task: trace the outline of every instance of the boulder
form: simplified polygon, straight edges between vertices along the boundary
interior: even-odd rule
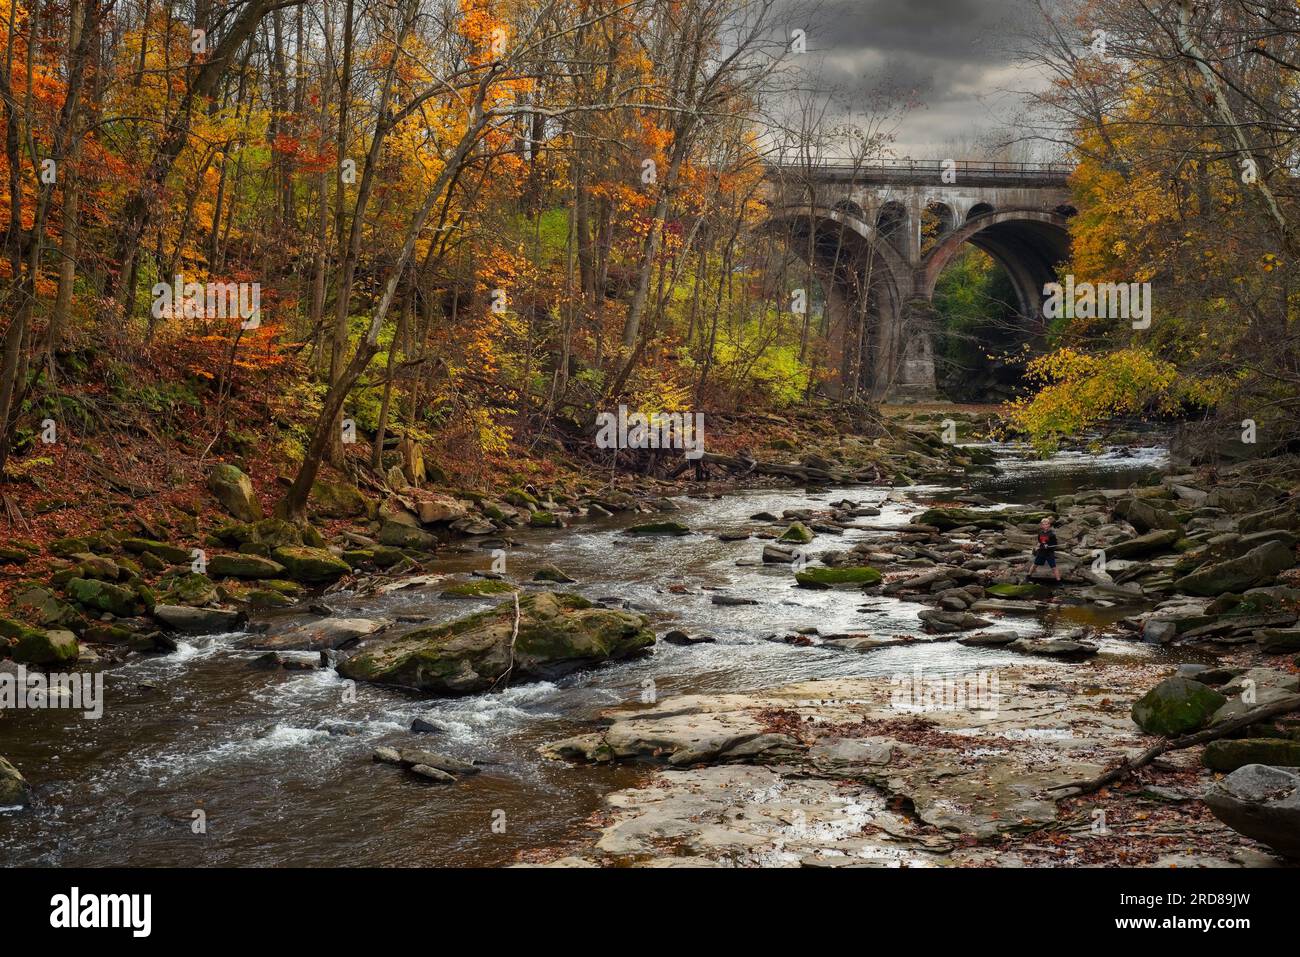
[[[686,525],[675,521],[662,521],[658,522],[643,523],[631,526],[626,529],[626,534],[639,536],[662,535],[679,536],[689,534],[690,530]]]
[[[274,579],[280,577],[285,571],[285,567],[270,559],[255,555],[254,554],[221,554],[213,556],[208,562],[208,570],[211,575],[219,577],[232,577],[250,579]]]
[[[22,774],[4,757],[0,755],[0,808],[24,807],[30,802],[30,788]]]
[[[225,463],[219,463],[214,465],[208,476],[208,487],[230,514],[240,521],[249,522],[261,519],[263,513],[249,477],[235,466]]]
[[[14,661],[22,664],[49,665],[75,661],[79,655],[79,646],[75,634],[65,630],[46,630],[21,626],[11,631],[10,626],[16,623],[6,621],[4,630],[6,636],[17,640],[10,650]]]
[[[879,584],[883,577],[877,569],[867,566],[855,567],[822,567],[808,568],[795,574],[796,582],[802,587],[817,589],[826,589],[838,585],[848,585],[867,586]]]
[[[1135,558],[1170,549],[1180,537],[1180,532],[1174,529],[1160,529],[1109,545],[1105,549],[1108,559],[1122,559]]]
[[[1115,503],[1112,509],[1114,515],[1127,521],[1142,534],[1163,529],[1174,530],[1182,530],[1179,521],[1170,513],[1143,499],[1135,497],[1121,500]]]
[[[532,581],[548,582],[562,584],[571,584],[577,581],[570,577],[554,564],[546,564],[535,570]]]
[[[1300,767],[1300,741],[1271,737],[1263,738],[1221,739],[1213,741],[1206,745],[1201,761],[1207,769],[1222,772],[1231,772],[1247,765],[1255,764],[1290,767],[1295,768]]]
[[[356,486],[349,483],[333,483],[318,479],[312,486],[309,502],[313,512],[321,517],[338,519],[364,516],[369,509],[368,501]]]
[[[14,608],[27,619],[43,627],[56,626],[78,630],[82,624],[82,618],[75,608],[59,599],[53,592],[43,586],[33,585],[19,590],[13,600]]]
[[[272,558],[286,569],[289,576],[296,581],[311,583],[331,582],[349,573],[351,569],[342,559],[323,549],[308,547],[282,546],[273,550]]]
[[[203,608],[175,605],[156,605],[152,611],[153,617],[169,629],[184,634],[197,635],[229,632],[238,630],[248,618],[243,612],[221,609]]]
[[[437,539],[433,534],[418,527],[414,527],[397,521],[388,520],[383,522],[378,536],[379,542],[383,545],[392,547],[431,550],[437,546]]]
[[[925,623],[925,628],[927,632],[940,634],[971,630],[989,626],[993,623],[968,612],[954,612],[938,610],[926,610],[919,613],[918,617]]]
[[[943,531],[966,526],[973,526],[988,530],[1000,530],[1009,524],[1026,524],[1039,522],[1042,518],[1051,517],[1052,513],[1041,511],[1028,511],[998,510],[988,511],[960,508],[931,508],[910,519],[913,524],[931,526]]]
[[[788,543],[797,544],[808,544],[813,540],[814,534],[808,527],[801,522],[797,521],[791,524],[782,534],[777,541]]]
[[[130,537],[122,539],[121,544],[123,548],[132,553],[153,555],[169,563],[176,564],[188,564],[193,560],[192,550],[145,538]]]
[[[1266,628],[1255,630],[1254,636],[1260,647],[1261,651],[1268,654],[1280,654],[1300,651],[1300,626],[1290,628]]]
[[[1035,583],[1001,583],[988,586],[986,590],[988,594],[997,598],[1012,599],[1030,599],[1050,597],[1053,593],[1051,588]]]
[[[450,523],[467,517],[468,511],[465,505],[452,497],[436,493],[425,493],[420,496],[416,503],[418,520],[422,524]]]
[[[505,678],[524,680],[547,679],[587,665],[624,658],[640,653],[656,641],[643,616],[598,608],[578,595],[544,592],[519,599],[518,633],[512,642],[516,624],[514,600],[507,601],[495,608],[448,623],[364,643],[360,652],[339,662],[338,670],[344,677],[391,684],[437,694],[456,695],[485,691]]]
[[[242,648],[273,651],[306,650],[316,651],[341,648],[375,632],[388,623],[382,619],[344,618],[330,617],[294,628],[278,634],[258,635],[240,642]]]
[[[1204,565],[1187,575],[1174,581],[1174,588],[1195,595],[1215,596],[1227,592],[1239,592],[1272,582],[1280,572],[1295,566],[1296,560],[1294,549],[1278,541],[1270,541],[1252,549],[1239,557],[1216,563]]]
[[[1005,646],[1009,649],[1021,653],[1070,661],[1079,661],[1096,655],[1099,649],[1094,645],[1069,639],[1058,639],[1036,640],[1025,638],[1019,638]]]
[[[1199,681],[1183,677],[1170,677],[1162,681],[1134,703],[1130,712],[1136,724],[1148,733],[1172,737],[1193,732],[1209,724],[1214,714],[1228,700],[1225,696]]]
[[[1177,635],[1177,624],[1175,620],[1153,618],[1146,621],[1142,629],[1142,636],[1144,641],[1151,644],[1166,644],[1172,641]]]
[[[1204,801],[1218,819],[1235,831],[1260,842],[1289,857],[1300,858],[1300,774],[1294,770],[1255,764],[1242,767],[1211,786],[1204,796]]]
[[[130,617],[138,611],[140,603],[136,593],[129,589],[106,582],[91,579],[73,578],[66,583],[65,589],[69,597],[80,606],[91,611],[106,612],[118,617]]]

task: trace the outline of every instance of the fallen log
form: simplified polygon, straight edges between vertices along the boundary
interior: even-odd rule
[[[1075,793],[1061,795],[1058,797],[1073,797],[1091,793],[1128,775],[1152,762],[1156,758],[1171,751],[1180,750],[1221,738],[1235,731],[1260,721],[1300,710],[1300,695],[1288,695],[1266,705],[1260,706],[1217,726],[1177,738],[1167,739],[1145,751],[1137,757],[1125,761],[1091,780],[1049,787],[1047,791],[1071,790]]]

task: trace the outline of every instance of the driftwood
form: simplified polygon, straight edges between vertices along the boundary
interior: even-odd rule
[[[1050,787],[1048,791],[1075,789],[1075,793],[1061,797],[1073,797],[1091,793],[1128,775],[1152,762],[1156,758],[1170,751],[1180,750],[1221,738],[1235,731],[1260,721],[1300,710],[1300,695],[1288,695],[1280,699],[1253,709],[1220,725],[1176,738],[1166,739],[1134,758],[1125,761],[1091,780]]]

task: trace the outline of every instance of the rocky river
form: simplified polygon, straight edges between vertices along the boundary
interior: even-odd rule
[[[1167,462],[1161,446],[1060,453],[1044,462],[1010,446],[993,446],[997,468],[957,489],[934,486],[753,489],[675,498],[665,507],[691,534],[640,537],[625,532],[645,515],[623,514],[575,521],[568,529],[514,529],[504,553],[464,544],[440,553],[432,575],[361,591],[335,590],[317,599],[334,618],[401,626],[447,622],[501,599],[441,597],[449,585],[493,568],[531,594],[534,571],[553,564],[576,581],[565,587],[597,605],[644,614],[660,640],[643,656],[460,697],[434,699],[343,677],[312,651],[283,651],[275,668],[260,668],[251,636],[273,637],[320,619],[321,607],[257,613],[252,629],[180,639],[172,653],[132,657],[105,669],[105,710],[98,721],[60,710],[14,712],[0,723],[0,752],[24,772],[36,796],[27,809],[0,813],[0,860],[7,864],[172,866],[181,865],[414,866],[669,861],[758,864],[862,861],[917,864],[988,863],[998,855],[976,842],[997,834],[1004,807],[1030,824],[1049,826],[1057,814],[1050,802],[1026,799],[1027,780],[1043,787],[1070,771],[1098,770],[1053,751],[1088,726],[1105,758],[1141,742],[1126,712],[1130,701],[1178,664],[1212,663],[1214,657],[1106,630],[1111,623],[1154,606],[1141,598],[1041,603],[1027,613],[993,613],[997,642],[935,640],[919,616],[933,608],[898,593],[796,587],[790,564],[762,562],[763,549],[790,524],[786,511],[819,513],[848,500],[858,513],[838,534],[817,534],[809,554],[887,540],[931,503],[965,497],[987,506],[1013,506],[1099,489],[1149,485]],[[938,753],[932,721],[908,734],[804,736],[798,722],[869,725],[889,719],[899,676],[935,679],[998,674],[1004,705],[985,714],[945,709],[934,717],[962,746]],[[1031,657],[1009,644],[1019,637],[1042,643],[1085,628],[1097,653],[1088,668],[1116,666],[1114,680],[1099,688],[1098,671],[1079,672],[1069,657]],[[656,759],[680,747],[683,731],[715,757],[738,740],[774,746],[767,762],[680,761],[676,778]],[[472,771],[441,787],[374,755],[431,751]],[[990,796],[964,802],[934,786],[934,754],[947,754],[940,778],[966,775]],[[1003,751],[976,739],[983,732],[1034,746],[1033,752],[997,772]],[[782,746],[804,745],[823,774],[781,770]],[[837,770],[875,765],[893,769],[865,775],[846,793]],[[611,739],[625,743],[627,761],[600,760]],[[926,776],[909,771],[908,754],[929,753]],[[727,828],[698,825],[711,815]]]

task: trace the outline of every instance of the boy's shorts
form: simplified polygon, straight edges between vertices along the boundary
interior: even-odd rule
[[[1034,566],[1041,566],[1045,564],[1049,567],[1055,568],[1057,563],[1055,557],[1051,555],[1036,554],[1034,557]]]

